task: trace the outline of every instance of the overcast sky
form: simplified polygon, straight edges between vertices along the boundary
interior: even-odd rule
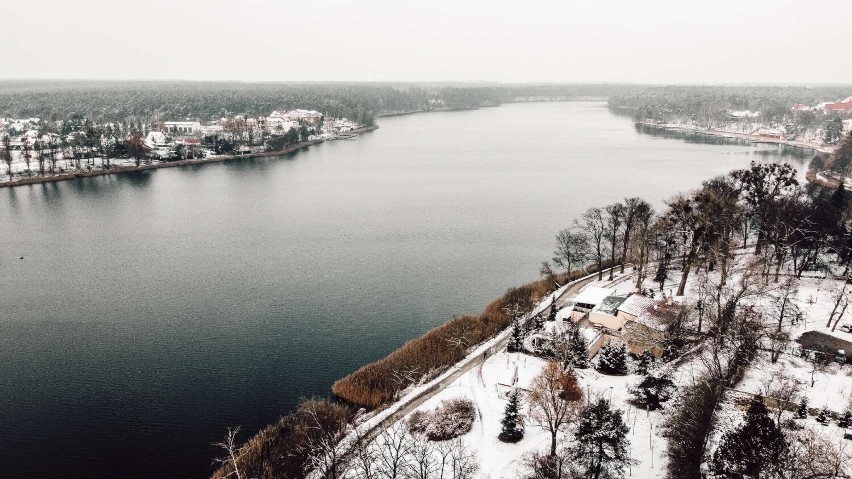
[[[252,0],[42,0],[0,0],[0,43],[3,51],[0,78],[88,78],[135,79],[389,81],[620,82],[676,83],[852,83],[851,4],[848,0],[719,0],[700,2],[690,0],[494,1]]]

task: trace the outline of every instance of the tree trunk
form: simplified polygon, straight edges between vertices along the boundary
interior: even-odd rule
[[[613,234],[613,239],[611,243],[611,252],[609,277],[608,280],[612,281],[614,277],[615,263],[615,257],[616,253],[615,248],[617,242],[616,241],[615,234]]]
[[[844,304],[840,312],[834,322],[831,331],[834,332],[839,322],[843,316],[847,308],[849,303],[848,302],[844,302]]]
[[[844,294],[847,283],[845,281],[842,288],[838,296],[828,320],[826,327],[830,327],[833,318],[839,306]]]
[[[551,431],[551,441],[550,456],[555,458],[556,454],[557,440],[557,435],[555,431]]]

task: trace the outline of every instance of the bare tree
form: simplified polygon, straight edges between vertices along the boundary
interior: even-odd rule
[[[32,148],[28,139],[24,139],[22,147],[23,153],[23,157],[26,165],[27,171],[29,176],[32,176],[31,165],[30,167],[31,161]]]
[[[451,452],[450,456],[451,464],[451,479],[472,479],[478,470],[478,462],[474,453],[468,449],[462,439],[459,437],[449,441],[451,444]]]
[[[589,237],[579,230],[566,228],[557,233],[556,238],[556,250],[554,251],[553,262],[559,267],[564,268],[569,279],[573,268],[581,266],[587,261],[589,245]]]
[[[352,473],[355,479],[376,479],[379,477],[377,469],[377,446],[365,435],[361,431],[356,429],[355,433],[356,437],[352,453],[353,454],[352,465]]]
[[[377,456],[378,457],[377,470],[382,478],[387,479],[396,479],[406,477],[407,472],[410,468],[412,444],[411,438],[404,424],[400,421],[383,431],[377,439],[376,443],[378,447]]]
[[[426,438],[426,434],[413,434],[410,449],[411,460],[408,464],[409,470],[408,477],[415,479],[431,479],[436,472],[437,468],[434,443]]]
[[[776,403],[776,424],[781,428],[781,419],[782,413],[785,408],[793,406],[802,390],[803,384],[793,375],[781,367],[776,367],[765,379],[761,388],[761,392],[765,399]]]
[[[12,159],[11,149],[10,138],[7,134],[3,141],[3,147],[0,151],[0,155],[2,155],[2,160],[6,164],[8,177],[11,180],[13,176],[12,165],[13,157]]]
[[[835,327],[839,320],[838,312],[841,317],[848,305],[849,299],[847,291],[850,280],[845,280],[840,288],[834,288],[833,292],[835,300],[833,308],[825,327],[830,327],[834,320]]]
[[[603,280],[603,263],[606,253],[606,246],[604,243],[604,234],[606,227],[603,209],[594,207],[596,208],[590,208],[584,212],[579,221],[575,219],[574,228],[584,232],[588,235],[589,241],[589,251],[590,259],[594,260],[597,266],[598,272],[598,280]]]
[[[621,228],[624,222],[625,212],[625,207],[620,203],[615,203],[605,207],[606,217],[604,237],[609,240],[610,261],[609,280],[612,280],[614,276],[614,269],[617,253],[617,245]]]
[[[561,286],[559,283],[557,275],[553,270],[549,262],[547,261],[543,261],[541,266],[539,272],[541,276],[548,286],[548,293],[553,292]],[[570,282],[570,277],[568,279]]]
[[[814,430],[806,425],[802,430],[792,432],[787,435],[788,453],[784,462],[780,468],[785,473],[785,477],[808,479],[832,479],[838,477],[848,477],[847,473],[852,464],[852,456],[849,449],[847,440],[841,438],[837,441],[825,434]]]
[[[584,475],[572,467],[574,462],[567,450],[561,449],[554,455],[550,455],[539,452],[534,452],[526,454],[523,458],[524,473],[520,477],[524,479],[581,479]]]
[[[773,296],[773,311],[777,324],[776,332],[781,332],[783,326],[795,326],[801,319],[801,314],[795,300],[798,295],[798,282],[793,278],[787,278],[784,282],[780,283]]]
[[[419,377],[419,368],[411,366],[402,366],[401,368],[393,371],[392,374],[392,380],[394,384],[394,399],[396,400],[403,389],[409,385],[415,383]]]
[[[635,245],[635,250],[638,250],[637,267],[637,276],[636,289],[640,291],[647,276],[647,267],[650,256],[650,248],[652,245],[652,222],[655,214],[653,209],[649,204],[638,205],[633,220],[634,225],[632,229],[636,232],[630,238]]]
[[[770,359],[773,364],[777,362],[781,354],[787,347],[790,341],[788,333],[783,331],[772,331],[766,335],[770,352]]]
[[[637,224],[641,222],[639,219],[645,212],[651,209],[651,205],[639,197],[633,197],[624,199],[623,208],[623,213],[624,227],[622,235],[621,264],[620,272],[624,274],[624,269],[627,258],[628,248],[633,231]]]
[[[240,428],[238,425],[235,429],[228,428],[226,436],[222,442],[216,443],[214,445],[224,450],[227,455],[223,458],[218,458],[213,461],[221,465],[230,465],[234,470],[227,476],[236,475],[237,479],[244,479],[240,471],[238,462],[240,449],[235,440]]]
[[[345,476],[348,462],[341,459],[341,451],[338,444],[347,432],[348,420],[345,409],[336,407],[325,401],[310,400],[300,405],[300,410],[305,419],[305,426],[309,432],[306,438],[305,446],[308,451],[308,465],[311,470],[318,470],[323,472],[325,478],[336,479]]]
[[[547,364],[542,372],[532,382],[527,398],[530,410],[530,418],[548,430],[551,435],[550,456],[556,455],[558,433],[566,428],[576,417],[580,407],[583,395],[574,376],[563,371],[557,363],[551,361]]]

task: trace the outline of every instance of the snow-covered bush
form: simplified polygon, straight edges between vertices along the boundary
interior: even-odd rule
[[[474,404],[471,400],[464,398],[456,398],[442,401],[441,405],[432,413],[427,427],[425,432],[428,439],[435,441],[441,441],[459,437],[471,431],[476,412]]]
[[[616,345],[612,341],[608,341],[601,349],[599,353],[598,369],[602,372],[608,374],[622,375],[627,374],[627,354],[625,344]]]
[[[431,418],[431,414],[420,410],[415,410],[409,417],[407,421],[407,426],[410,433],[415,434],[425,433]]]
[[[807,419],[809,414],[807,398],[805,396],[801,401],[795,413],[794,417],[797,419]]]

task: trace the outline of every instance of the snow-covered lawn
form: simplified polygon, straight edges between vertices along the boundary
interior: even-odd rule
[[[523,469],[523,456],[534,451],[546,451],[550,443],[550,433],[545,429],[526,420],[524,439],[514,445],[499,441],[500,424],[507,402],[505,394],[513,383],[513,379],[517,377],[516,385],[523,390],[527,388],[546,365],[546,361],[540,358],[520,353],[501,352],[488,359],[480,366],[461,376],[449,386],[420,406],[418,410],[426,412],[434,410],[444,400],[460,397],[471,399],[476,405],[478,414],[471,431],[463,437],[464,441],[477,455],[480,465],[480,477],[496,479],[516,477],[517,473]],[[585,394],[595,397],[601,395],[612,400],[613,405],[623,411],[625,421],[630,430],[628,436],[633,463],[630,467],[632,477],[651,478],[661,478],[665,476],[665,441],[660,434],[665,411],[649,412],[632,406],[629,402],[628,387],[639,380],[638,375],[608,376],[591,369],[577,371],[577,377]],[[560,441],[570,441],[571,430],[560,436]],[[521,411],[527,417],[527,405]]]

